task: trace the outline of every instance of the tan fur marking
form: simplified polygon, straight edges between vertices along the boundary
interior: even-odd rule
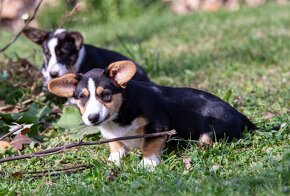
[[[87,88],[83,88],[82,90],[82,94],[87,97],[89,96],[89,92]]]
[[[201,133],[199,140],[199,144],[201,147],[205,145],[211,145],[212,143],[212,139],[209,134],[210,133],[203,133],[202,135]]]
[[[83,113],[84,115],[86,108],[86,103],[84,106],[81,104],[81,100],[77,99],[76,102],[79,109],[82,115]],[[88,97],[89,96],[89,92],[87,88],[83,88],[81,93],[83,94],[81,95]]]
[[[100,86],[96,88],[96,94],[99,95],[104,91],[104,88]]]
[[[83,113],[84,115],[84,113],[86,109],[86,105],[84,106],[82,106],[81,102],[78,98],[78,100],[76,100],[77,105],[82,115]]]
[[[121,142],[117,141],[118,142],[110,142],[109,145],[110,149],[110,153],[112,153],[120,151],[120,149],[124,148],[125,145]]]
[[[108,103],[103,102],[105,103],[103,103],[109,110],[110,115],[112,115],[119,111],[120,108],[123,102],[122,94],[120,93],[116,93],[118,94],[114,94],[112,97],[112,101]]]
[[[67,69],[69,73],[76,73],[77,71],[77,70],[76,66],[69,65],[71,66],[66,66]]]
[[[50,92],[58,96],[63,97],[69,98],[72,97],[75,90],[77,83],[78,85],[78,80],[75,78],[78,77],[74,74],[66,74],[61,77],[53,79],[48,83],[48,88]]]
[[[140,135],[144,134],[144,127],[145,126],[141,127],[135,130],[134,132],[136,135]]]
[[[143,117],[138,117],[137,120],[137,124],[141,127],[143,127],[148,124],[147,120]]]
[[[130,61],[119,61],[109,65],[107,69],[109,72],[109,77],[113,79],[118,85],[120,87],[125,88],[128,81],[135,75],[136,71],[136,67],[134,63]]]
[[[144,157],[148,157],[153,155],[160,156],[161,152],[162,148],[163,149],[166,139],[166,137],[159,137],[161,138],[157,138],[151,139],[146,141],[146,139],[143,140],[142,148],[143,154]]]

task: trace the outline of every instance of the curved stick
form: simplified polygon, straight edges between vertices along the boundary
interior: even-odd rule
[[[0,158],[0,163],[8,162],[9,161],[25,159],[30,159],[34,157],[40,157],[63,152],[67,149],[68,149],[80,146],[96,145],[100,145],[106,143],[117,141],[126,140],[130,140],[140,138],[149,138],[153,137],[170,136],[176,134],[176,132],[175,130],[171,130],[171,131],[162,132],[158,133],[146,134],[129,136],[113,138],[111,139],[103,140],[99,141],[83,142],[82,141],[73,143],[45,150],[36,152],[29,154],[20,155],[18,156],[8,157],[1,159]]]

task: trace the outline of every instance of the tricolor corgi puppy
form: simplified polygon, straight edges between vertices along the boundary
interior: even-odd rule
[[[43,59],[42,74],[44,79],[42,84],[46,87],[49,81],[54,78],[59,77],[67,73],[85,73],[94,68],[100,68],[104,69],[110,64],[117,61],[124,60],[130,60],[129,58],[119,53],[112,51],[92,46],[93,45],[84,44],[82,35],[78,32],[72,31],[68,31],[64,29],[57,29],[53,31],[47,31],[31,27],[28,27],[23,30],[24,35],[32,41],[37,44],[41,46],[43,51]],[[133,78],[133,80],[148,82],[149,79],[143,69],[135,63],[137,66],[137,71]]]
[[[161,86],[154,84],[131,80],[136,72],[136,67],[133,62],[127,61],[120,61],[110,64],[105,70],[99,69],[94,69],[83,75],[79,74],[67,74],[59,78],[54,79],[49,82],[48,87],[49,91],[56,95],[69,98],[73,97],[76,101],[82,115],[82,118],[86,125],[94,126],[98,126],[104,138],[113,138],[117,137],[148,133],[162,132],[175,129],[178,137],[185,139],[199,140],[200,144],[211,144],[213,138],[217,140],[226,138],[230,141],[234,138],[240,138],[243,130],[247,128],[248,130],[256,129],[255,125],[251,123],[249,119],[219,98],[209,93],[200,90],[188,88],[177,88]],[[160,153],[164,145],[166,138],[161,137],[157,138],[149,138],[115,142],[110,143],[110,155],[108,159],[120,165],[120,158],[125,154],[127,149],[137,148],[141,148],[143,155],[142,163],[146,166],[153,168],[160,162]]]

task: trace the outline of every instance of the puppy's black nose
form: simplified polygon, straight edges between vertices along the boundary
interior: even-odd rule
[[[88,116],[88,120],[93,124],[97,123],[99,120],[99,114],[91,114]]]
[[[58,76],[58,72],[50,72],[50,76],[53,78],[59,77]]]

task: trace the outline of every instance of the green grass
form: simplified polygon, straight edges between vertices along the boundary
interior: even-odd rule
[[[268,4],[258,8],[243,8],[236,12],[221,11],[214,13],[194,13],[184,16],[175,16],[166,9],[152,6],[136,18],[123,18],[102,24],[90,22],[86,23],[69,23],[69,29],[78,30],[84,35],[86,42],[118,51],[133,58],[144,67],[154,82],[172,86],[187,86],[206,90],[221,97],[252,119],[262,129],[252,134],[246,133],[244,138],[229,144],[223,142],[217,143],[205,150],[199,149],[195,142],[190,142],[187,149],[164,155],[161,163],[152,174],[137,167],[141,154],[135,151],[125,158],[121,168],[117,169],[112,165],[105,163],[109,153],[107,146],[87,147],[70,150],[62,154],[0,164],[1,177],[0,194],[17,194],[82,195],[154,195],[171,195],[289,195],[290,189],[289,185],[290,179],[289,129],[286,127],[277,131],[265,131],[273,126],[289,122],[290,90],[289,76],[290,64],[290,5],[280,6]],[[46,116],[37,120],[38,131],[45,132],[42,144],[35,148],[28,147],[20,153],[28,153],[73,141],[70,135],[71,131],[57,128],[54,123],[51,128],[45,128],[44,121],[52,122],[57,120]],[[7,63],[7,56],[15,60],[20,56],[38,64],[41,62],[41,53],[38,47],[22,37],[5,52],[0,65],[4,70]],[[39,179],[29,177],[22,179],[13,178],[10,174],[16,171],[31,171],[62,168],[70,164],[80,164],[78,163],[91,164],[91,168],[78,174],[43,177]],[[30,97],[27,89],[9,91],[9,85],[2,81],[0,88],[6,90],[4,99],[22,101]],[[192,159],[192,167],[186,171],[181,157],[188,157]],[[0,47],[11,37],[10,32],[2,31]],[[37,102],[43,108],[46,104],[50,108],[55,104],[38,97]],[[112,181],[108,180],[111,169],[118,170]],[[0,127],[7,127],[6,121],[0,118]],[[274,117],[268,118],[265,112],[271,112]],[[32,57],[33,49],[37,50],[36,57]],[[16,154],[9,151],[4,156]],[[87,140],[96,139],[90,136]],[[82,21],[81,17],[77,20]]]

